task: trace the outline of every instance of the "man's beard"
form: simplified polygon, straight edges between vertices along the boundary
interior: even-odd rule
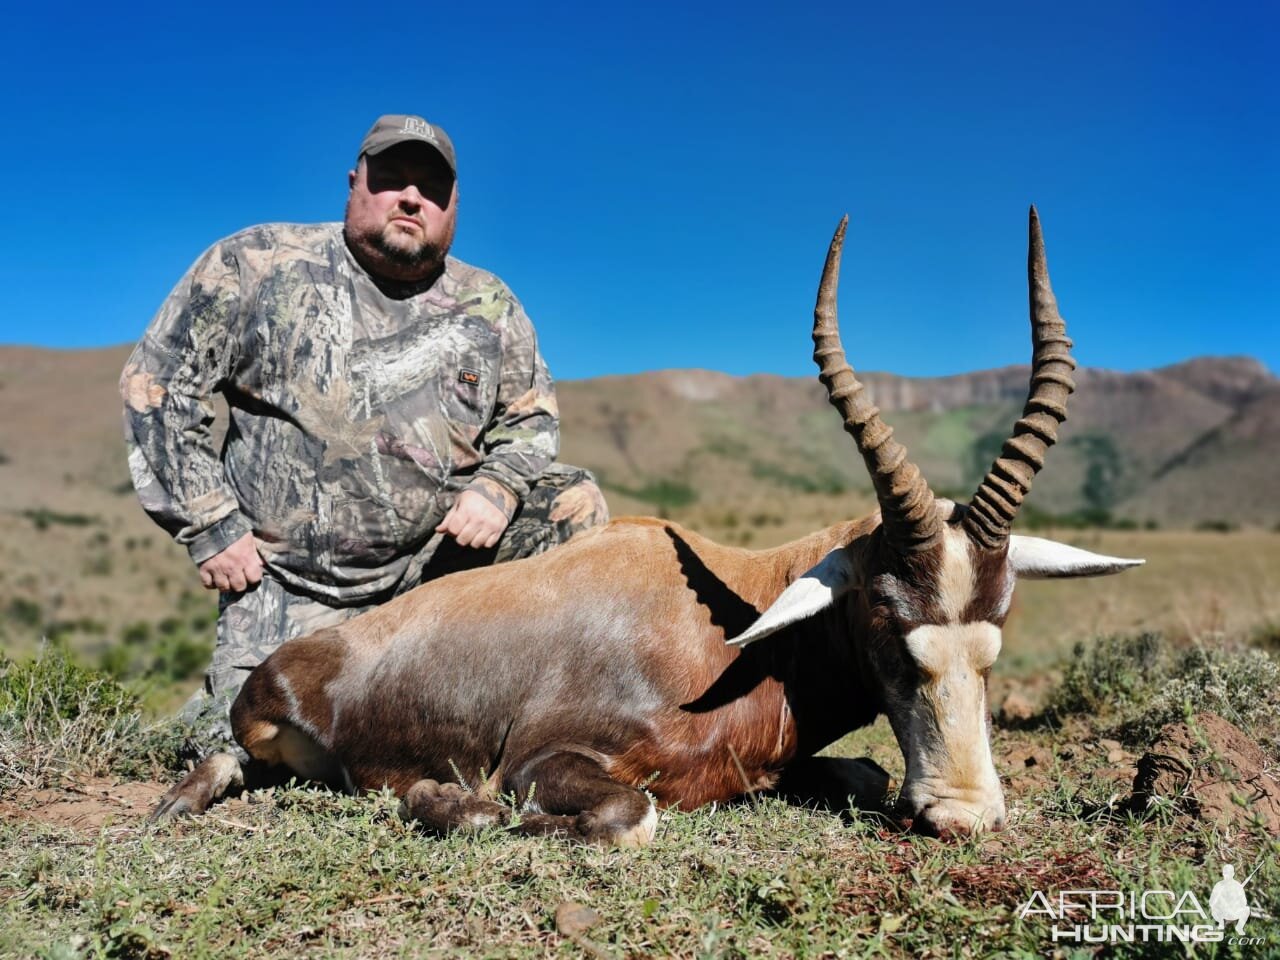
[[[451,246],[451,237],[446,238],[443,243],[435,243],[425,240],[413,248],[391,242],[387,237],[385,232],[377,232],[369,237],[370,245],[390,262],[402,267],[413,268],[443,261]]]

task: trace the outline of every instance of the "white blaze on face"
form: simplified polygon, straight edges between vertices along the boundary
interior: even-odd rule
[[[902,797],[915,814],[926,810],[932,819],[955,825],[990,827],[1004,818],[1003,797],[991,757],[987,725],[986,676],[1001,648],[1001,629],[989,621],[961,622],[975,594],[974,570],[964,533],[948,529],[935,604],[946,622],[916,626],[904,638],[907,653],[918,669],[918,686],[905,703],[895,704],[899,713],[896,725],[909,764]],[[1001,586],[998,615],[1003,616],[1011,598],[1012,577]]]

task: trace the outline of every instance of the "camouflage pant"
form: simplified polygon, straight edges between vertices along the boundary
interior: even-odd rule
[[[247,760],[231,737],[229,709],[251,671],[283,643],[341,623],[425,582],[458,571],[536,555],[608,520],[608,509],[600,489],[588,471],[554,463],[537,481],[494,548],[480,549],[458,546],[452,538],[444,538],[425,561],[416,566],[395,591],[363,605],[331,606],[313,597],[288,589],[268,572],[254,589],[220,594],[215,651],[202,688],[185,705],[180,716],[189,730],[183,753],[195,760],[215,750],[231,750]]]

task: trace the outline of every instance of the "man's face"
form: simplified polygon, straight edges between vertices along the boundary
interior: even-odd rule
[[[429,276],[443,260],[453,240],[456,223],[457,190],[455,178],[441,155],[426,144],[402,143],[373,156],[363,156],[349,176],[350,189],[345,217],[345,231],[348,243],[359,260],[374,273],[396,280],[411,281]]]

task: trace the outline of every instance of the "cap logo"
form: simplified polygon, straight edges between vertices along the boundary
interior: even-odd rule
[[[406,117],[402,131],[402,133],[421,137],[434,143],[436,139],[433,129],[427,122],[420,118],[416,117]]]

